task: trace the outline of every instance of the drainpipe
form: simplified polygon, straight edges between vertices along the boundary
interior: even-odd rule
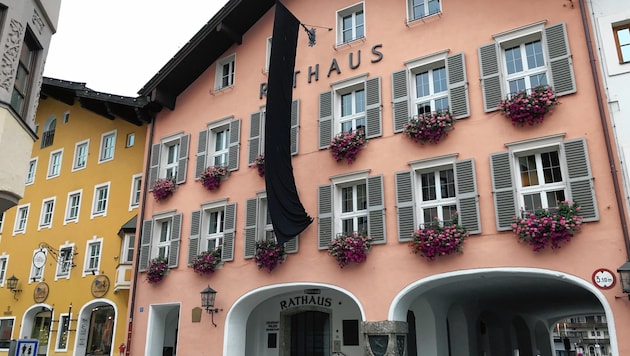
[[[131,286],[131,298],[129,308],[128,330],[125,354],[126,356],[130,356],[130,349],[133,320],[135,309],[135,304],[137,284],[139,269],[140,245],[143,223],[145,214],[144,214],[149,182],[149,174],[152,150],[151,149],[154,135],[155,119],[155,114],[154,116],[149,124],[149,137],[147,141],[147,157],[143,181],[142,204],[139,208],[140,213],[139,218],[137,223],[139,227],[137,229],[135,245],[136,251],[133,282]]]
[[[604,132],[604,136],[614,189],[623,235],[626,251],[626,255],[627,261],[630,261],[630,238],[627,227],[627,222],[625,212],[625,203],[621,191],[612,145],[605,112],[604,105],[593,47],[591,39],[590,29],[587,16],[585,9],[584,0],[579,0],[579,4],[582,21],[585,35],[585,39],[588,51],[591,69],[596,95],[600,120]]]

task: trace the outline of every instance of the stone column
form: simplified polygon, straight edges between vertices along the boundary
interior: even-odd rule
[[[362,326],[366,348],[365,356],[406,356],[406,347],[408,327],[406,322],[398,321],[377,321],[375,322],[363,322]]]

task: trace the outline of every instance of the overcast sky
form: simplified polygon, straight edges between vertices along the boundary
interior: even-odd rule
[[[58,29],[53,36],[44,71],[44,76],[65,80],[86,83],[87,87],[100,92],[135,97],[140,89],[203,27],[223,6],[228,0],[62,0]]]

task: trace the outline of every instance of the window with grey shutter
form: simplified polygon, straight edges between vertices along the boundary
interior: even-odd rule
[[[256,198],[246,199],[246,214],[245,218],[244,239],[244,258],[253,258],[255,254],[255,250],[257,230],[257,224],[258,220],[257,216],[258,212],[258,199]]]
[[[409,114],[409,106],[408,73],[406,69],[392,73],[392,87],[393,109],[393,116],[394,132],[402,132],[405,124],[409,122],[410,115]]]
[[[291,108],[291,114],[290,143],[290,147],[291,155],[295,155],[298,154],[299,144],[299,138],[298,134],[299,126],[299,115],[300,103],[299,99],[295,99],[297,100],[293,100]]]
[[[168,261],[169,268],[174,268],[178,266],[179,251],[181,234],[181,229],[182,213],[172,216],[172,230],[171,234]]]
[[[226,204],[225,211],[224,236],[223,240],[222,253],[222,261],[234,261],[234,245],[235,231],[236,211],[237,203]]]
[[[234,171],[239,169],[240,142],[240,134],[241,120],[237,119],[230,121],[229,131],[230,129],[230,138],[228,160],[228,165],[227,167],[228,171]]]
[[[151,159],[149,175],[149,191],[152,191],[155,184],[158,178],[160,158],[161,144],[153,144],[151,150]]]
[[[396,208],[398,224],[398,241],[411,241],[413,233],[416,229],[415,209],[414,204],[413,181],[412,176],[413,172],[411,171],[397,172],[395,175],[396,199]]]
[[[481,81],[484,109],[485,112],[490,112],[498,109],[499,104],[503,97],[501,88],[500,69],[499,65],[498,48],[497,44],[494,42],[479,47],[478,51],[481,74]]]
[[[366,138],[372,138],[382,136],[382,119],[380,82],[381,78],[379,77],[369,79],[365,81],[366,110]]]
[[[180,136],[180,145],[178,165],[177,171],[176,184],[183,184],[186,180],[187,169],[188,153],[188,147],[190,139],[190,134]]]
[[[333,91],[328,91],[319,94],[319,149],[327,149],[329,146],[333,137],[332,127],[333,123],[333,113],[332,109]]]
[[[457,206],[458,215],[460,224],[464,226],[470,234],[476,234],[481,233],[481,229],[479,207],[474,160],[470,159],[455,162],[455,171]]]
[[[566,27],[564,23],[560,23],[545,28],[546,41],[549,58],[549,67],[551,72],[552,86],[557,96],[569,94],[576,92],[576,87],[575,80],[567,36]]]
[[[196,210],[191,212],[191,223],[189,240],[188,259],[187,263],[189,267],[192,265],[193,261],[199,252],[199,244],[201,224],[201,210]]]
[[[319,186],[318,191],[318,249],[326,249],[332,240],[333,234],[333,184]]]
[[[285,243],[285,252],[288,253],[296,253],[298,252],[299,240],[299,236],[296,236],[296,237],[290,240]]]
[[[515,193],[515,189],[512,170],[510,161],[511,159],[509,152],[490,154],[490,160],[492,176],[492,183],[497,229],[499,231],[511,230],[511,225],[518,210]]]
[[[261,112],[257,112],[252,114],[251,113],[250,122],[249,149],[248,156],[248,165],[252,165],[255,161],[257,156],[261,153],[260,140],[261,142],[261,125],[262,123]]]
[[[585,137],[580,139],[568,140],[563,143],[563,147],[565,155],[568,175],[567,183],[572,201],[578,203],[581,208],[580,213],[583,217],[583,221],[587,222],[592,221],[599,221],[599,215],[594,190],[593,182]]]
[[[386,242],[385,217],[384,197],[383,190],[383,175],[376,176],[371,176],[367,178],[368,212],[368,222],[369,236],[373,239],[373,243],[377,244]]]
[[[152,239],[152,234],[153,220],[144,220],[142,226],[141,238],[140,245],[140,254],[138,264],[139,262],[139,271],[143,272],[147,270],[150,260],[151,245]]]
[[[199,132],[198,139],[198,144],[196,158],[195,179],[199,179],[201,175],[206,167],[207,143],[209,134],[210,134],[209,130],[203,130]]]
[[[446,57],[446,68],[448,79],[449,108],[455,119],[465,118],[470,116],[467,79],[466,80],[465,59],[463,52]]]

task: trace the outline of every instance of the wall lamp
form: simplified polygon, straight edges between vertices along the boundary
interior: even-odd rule
[[[214,306],[215,299],[217,292],[209,286],[200,292],[201,296],[201,300],[202,308],[206,308],[205,309],[207,313],[211,314],[212,318],[212,323],[216,328],[217,324],[214,321],[214,314],[223,310],[215,307]]]
[[[23,290],[17,288],[17,287],[19,280],[18,278],[13,275],[11,277],[7,279],[7,288],[13,293],[15,301],[19,299],[15,295]]]
[[[627,261],[621,266],[617,269],[618,274],[619,272],[621,282],[622,292],[628,295],[629,300],[630,298],[630,261]]]

